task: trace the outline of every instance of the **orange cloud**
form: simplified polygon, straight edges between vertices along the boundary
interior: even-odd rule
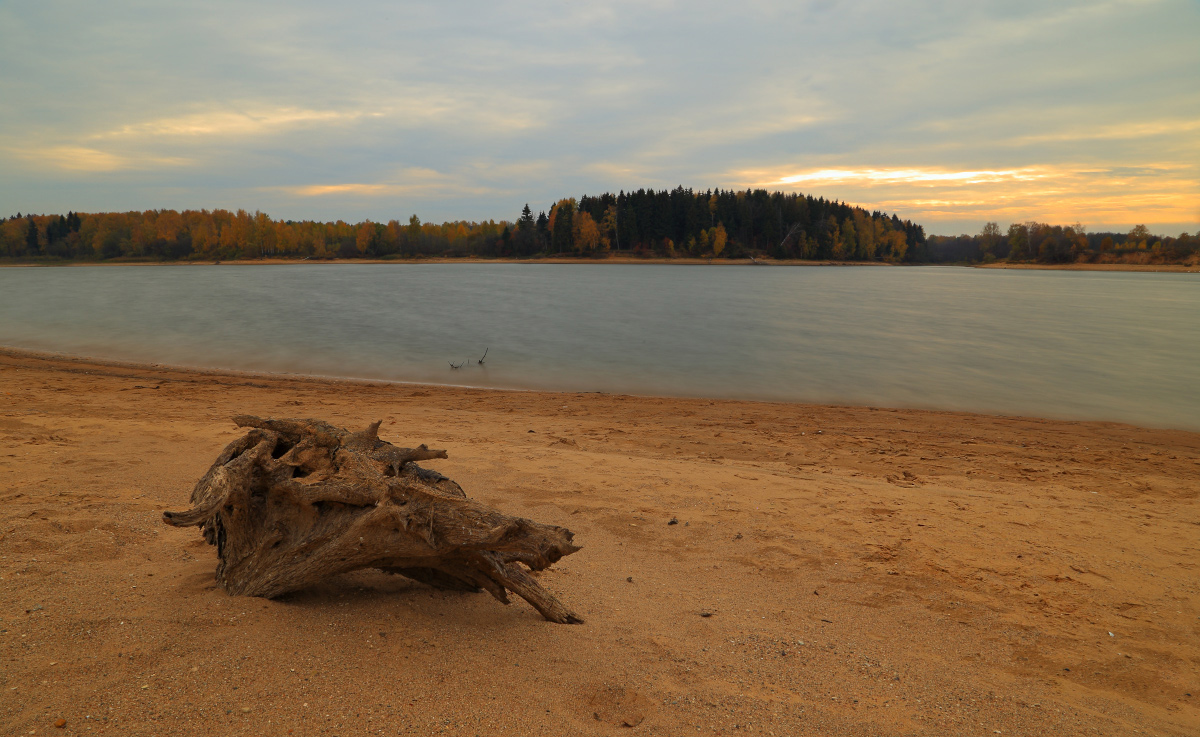
[[[16,148],[9,149],[11,153],[22,159],[41,167],[48,167],[67,171],[87,173],[98,173],[140,169],[181,166],[190,163],[188,159],[177,157],[159,157],[143,155],[128,155],[84,146],[60,145],[44,147]]]
[[[1131,167],[1061,166],[1043,165],[1006,169],[983,169],[834,167],[794,171],[783,170],[740,172],[730,177],[744,186],[778,189],[801,189],[866,207],[895,213],[926,225],[929,232],[939,232],[939,223],[1038,221],[1061,223],[1083,222],[1092,228],[1111,227],[1125,228],[1134,223],[1161,224],[1165,227],[1200,225],[1200,173],[1195,166],[1173,163],[1157,163]]]
[[[353,196],[362,197],[379,197],[416,195],[431,196],[455,196],[463,194],[476,194],[492,192],[489,188],[478,185],[469,177],[462,175],[451,175],[431,169],[414,167],[399,170],[389,179],[378,182],[359,182],[286,186],[268,188],[303,197]]]
[[[1044,176],[1036,169],[968,171],[950,171],[939,169],[824,169],[785,176],[770,184],[776,186],[803,183],[824,183],[867,182],[877,184],[911,184],[931,182],[955,182],[970,183],[1032,180]]]

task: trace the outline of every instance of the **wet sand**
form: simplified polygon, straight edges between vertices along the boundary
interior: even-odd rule
[[[0,733],[145,735],[382,734],[512,735],[715,734],[818,735],[1196,735],[1200,728],[1200,434],[1120,425],[902,410],[355,383],[106,364],[0,350]],[[582,547],[539,579],[587,621],[579,626],[550,625],[522,600],[505,607],[485,594],[447,593],[383,573],[359,572],[277,601],[228,596],[214,584],[215,551],[193,530],[164,526],[161,511],[185,509],[191,487],[238,430],[228,418],[239,413],[324,419],[351,428],[382,418],[381,437],[399,445],[445,447],[450,458],[426,463],[499,510],[569,527]]]

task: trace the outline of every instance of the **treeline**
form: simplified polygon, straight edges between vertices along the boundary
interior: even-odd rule
[[[725,257],[768,256],[781,259],[910,260],[926,239],[922,227],[909,221],[822,198],[761,190],[732,191],[710,190],[701,192],[681,187],[669,191],[641,190],[559,200],[549,211],[534,218],[527,206],[518,221],[503,255],[520,256],[563,253],[600,254],[614,250],[652,253],[667,257]]]
[[[275,220],[260,212],[216,210],[153,210],[141,212],[52,215],[16,215],[0,222],[0,258],[83,260],[193,260],[267,258],[367,258],[460,257],[525,258],[559,255],[602,257],[615,252],[666,257],[728,257],[767,256],[784,259],[915,261],[926,241],[922,227],[907,220],[820,198],[761,190],[700,192],[681,187],[668,191],[642,190],[563,199],[535,216],[527,204],[516,221],[422,223],[415,214],[405,224],[399,221],[358,223]]]
[[[421,223],[415,214],[405,226],[394,220],[385,224],[366,221],[360,223],[275,220],[262,212],[215,210],[152,210],[142,212],[15,216],[0,224],[0,257],[69,259],[73,260],[144,259],[148,260],[294,258],[324,259],[378,257],[389,255],[465,255],[484,252],[499,240],[507,224],[490,221],[481,223],[455,222],[438,225]]]
[[[926,242],[926,260],[933,262],[955,262],[988,263],[1000,260],[1014,262],[1034,262],[1052,264],[1075,263],[1120,263],[1141,264],[1200,263],[1200,230],[1193,236],[1185,232],[1176,237],[1154,235],[1143,225],[1138,225],[1127,233],[1101,232],[1087,232],[1082,225],[1060,226],[1034,222],[1014,223],[1004,232],[995,222],[988,222],[978,235],[930,236]]]

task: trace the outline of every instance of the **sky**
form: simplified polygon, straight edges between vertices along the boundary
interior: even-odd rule
[[[923,224],[930,234],[977,233],[986,221],[1081,223],[1090,230],[1126,231],[1139,222],[1164,235],[1200,231],[1200,3],[1195,0],[812,1],[768,2],[478,2],[272,1],[0,0],[0,214],[243,207],[290,219],[515,220],[525,202],[538,212],[562,197],[641,188],[766,189],[811,194],[893,213]]]

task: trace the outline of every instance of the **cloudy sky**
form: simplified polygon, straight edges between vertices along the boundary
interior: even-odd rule
[[[780,2],[472,2],[276,1],[0,0],[0,213],[241,207],[293,219],[514,219],[524,203],[543,210],[556,198],[642,187],[763,188],[810,193],[893,212],[925,224],[930,233],[977,232],[984,221],[1037,220],[1125,230],[1138,222],[1169,235],[1200,230],[1200,4],[1196,0],[964,1],[825,0]]]

